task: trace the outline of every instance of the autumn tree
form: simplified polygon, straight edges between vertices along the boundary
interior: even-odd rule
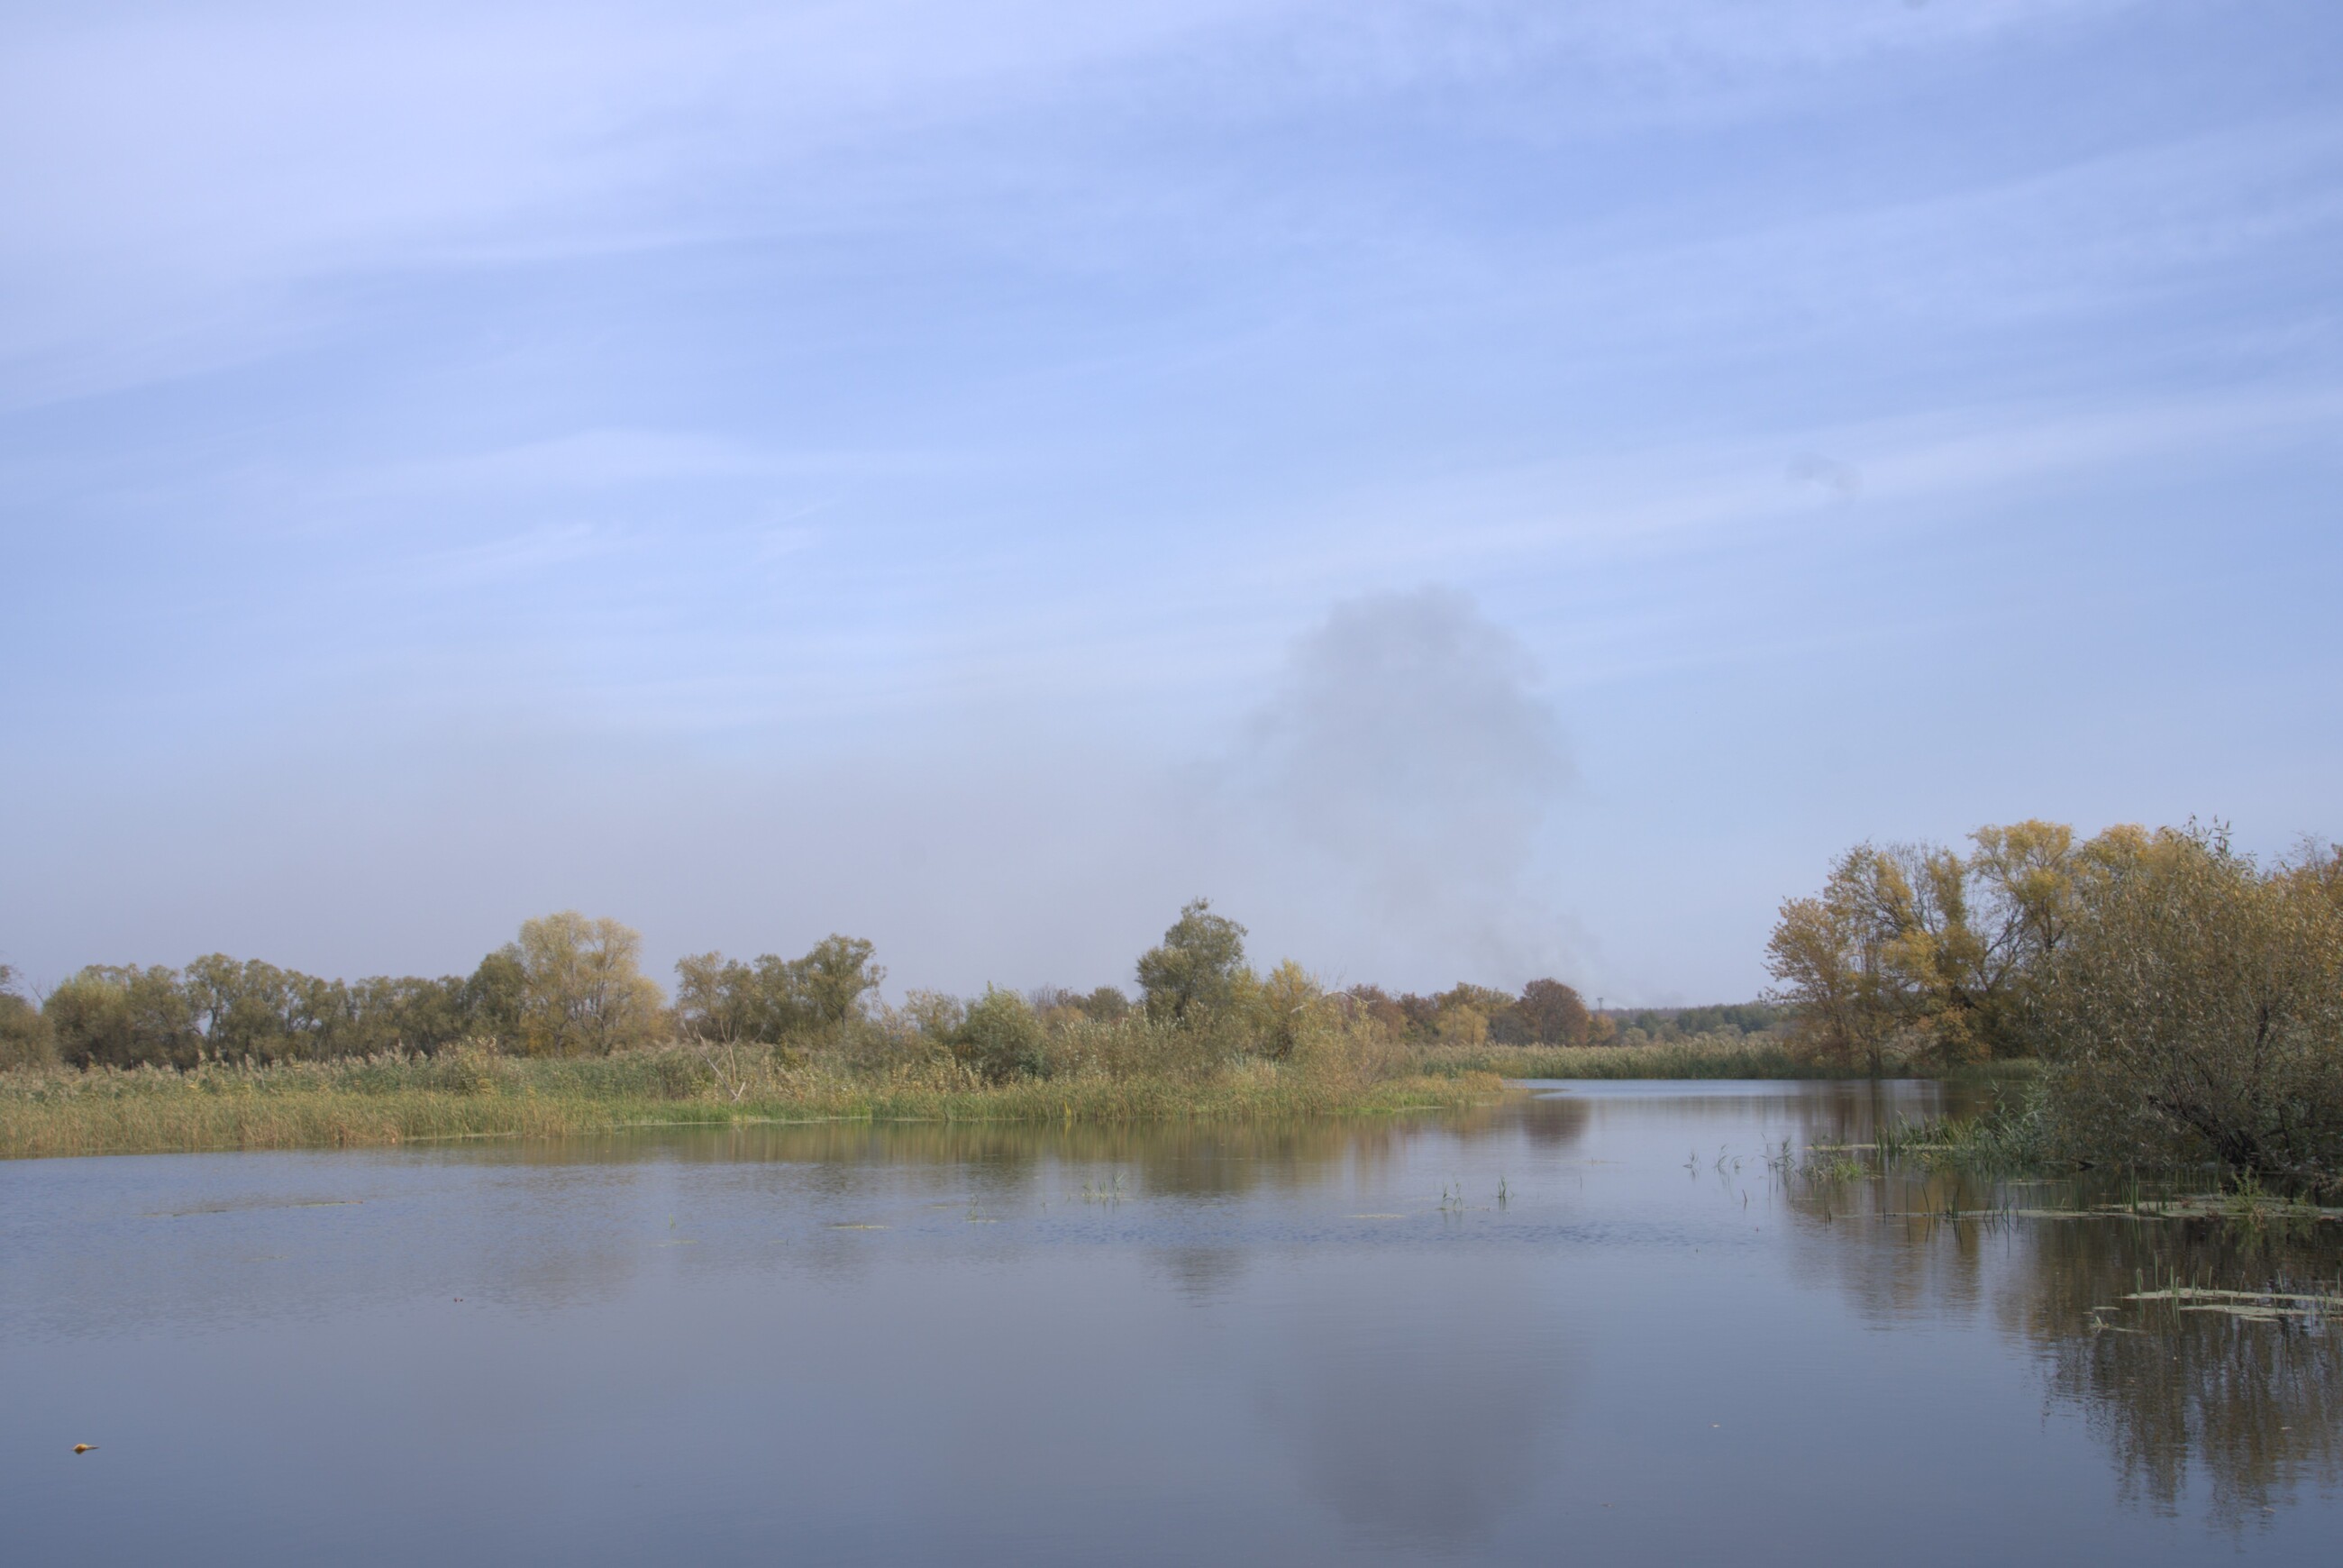
[[[1525,1042],[1551,1046],[1583,1046],[1588,1042],[1591,1018],[1583,998],[1573,987],[1547,977],[1528,981],[1513,1007],[1513,1014]]]
[[[1896,861],[1866,845],[1849,851],[1835,865],[1821,895],[1785,900],[1767,946],[1767,970],[1794,1011],[1793,1044],[1815,1060],[1864,1067],[1875,1074],[1883,1069],[1890,1044],[1906,1026],[1912,1010],[1899,969],[1888,952],[1906,924],[1909,884]]]
[[[1394,1039],[1404,1037],[1410,1029],[1409,1014],[1383,987],[1371,983],[1363,983],[1348,988],[1344,994],[1352,1015],[1372,1021]]]
[[[525,922],[510,952],[521,975],[520,1038],[530,1054],[568,1056],[602,1053],[649,1040],[657,1030],[663,1000],[658,985],[639,972],[639,937],[636,931],[609,918],[589,919],[576,911],[565,911]]]
[[[2132,837],[2093,866],[2040,986],[2044,1036],[2053,1062],[2047,1086],[2056,1121],[2074,1151],[2104,1163],[2175,1164],[2210,1158],[2229,1170],[2298,1191],[2343,1189],[2343,901],[2336,898],[2333,854],[2267,870],[2231,847],[2223,830],[2192,827]]]
[[[1834,864],[1822,893],[1785,902],[1766,952],[1778,999],[1790,1006],[1792,1044],[1813,1057],[1880,1071],[1891,1058],[1918,1058],[1941,1065],[2036,1053],[2039,1049],[2040,981],[2075,918],[2086,885],[2130,851],[2138,829],[2118,827],[2081,846],[2064,825],[2030,821],[1977,829],[1968,856],[1936,846],[1856,846]]]
[[[1314,1030],[1323,1023],[1321,1014],[1325,993],[1322,986],[1296,961],[1290,959],[1282,961],[1261,983],[1255,997],[1262,1054],[1274,1060],[1291,1060]]]
[[[176,970],[162,966],[91,966],[75,972],[51,992],[44,1007],[60,1059],[74,1067],[193,1066],[200,1057],[205,1044]]]

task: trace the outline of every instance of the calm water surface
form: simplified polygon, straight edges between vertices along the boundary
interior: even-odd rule
[[[2054,1208],[2055,1194],[1897,1183],[1785,1184],[1763,1159],[1784,1141],[1860,1141],[1877,1117],[1942,1109],[1937,1085],[1569,1084],[1463,1117],[1272,1128],[786,1127],[546,1144],[0,1164],[0,1539],[24,1563],[2325,1563],[2343,1555],[2343,1355],[2328,1327],[2125,1302],[2141,1281],[2334,1287],[2343,1253],[2332,1238],[2170,1222],[1943,1215],[1950,1210]]]

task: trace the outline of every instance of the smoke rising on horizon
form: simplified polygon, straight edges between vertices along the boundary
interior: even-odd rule
[[[1242,839],[1278,873],[1248,890],[1274,906],[1283,887],[1316,889],[1320,904],[1308,924],[1338,921],[1339,947],[1321,962],[1410,975],[1441,963],[1472,971],[1450,976],[1514,984],[1568,962],[1566,925],[1533,873],[1542,830],[1576,777],[1561,721],[1539,689],[1536,663],[1520,639],[1488,618],[1465,593],[1430,588],[1344,600],[1292,646],[1277,685],[1246,719],[1225,770],[1223,793]]]
[[[1333,979],[1434,988],[1463,979],[1511,987],[1543,972],[1581,981],[1574,927],[1534,870],[1543,830],[1574,778],[1567,745],[1528,652],[1463,592],[1425,588],[1343,599],[1269,659],[1198,750],[1145,755],[1102,731],[1017,724],[929,731],[880,755],[848,748],[777,769],[631,749],[608,739],[420,739],[387,747],[318,731],[269,779],[190,771],[163,793],[123,785],[84,791],[19,868],[57,917],[5,957],[45,984],[85,963],[180,963],[215,950],[327,975],[462,971],[528,917],[573,907],[640,929],[653,974],[686,951],[797,952],[834,930],[874,939],[891,989],[1120,983],[1185,900],[1202,894],[1251,928],[1256,962],[1292,956]],[[93,870],[72,846],[101,838],[116,857]]]

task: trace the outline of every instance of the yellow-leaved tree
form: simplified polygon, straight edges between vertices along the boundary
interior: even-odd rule
[[[600,1053],[649,1041],[658,1031],[664,999],[659,987],[639,971],[640,935],[612,918],[590,918],[570,910],[524,922],[518,941],[506,950],[520,973],[519,1023],[522,1048],[532,1055],[572,1056]]]

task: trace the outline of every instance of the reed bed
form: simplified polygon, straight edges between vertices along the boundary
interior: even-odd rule
[[[362,1146],[476,1138],[554,1138],[645,1127],[815,1121],[1120,1121],[1371,1114],[1470,1106],[1501,1095],[1503,1083],[1488,1072],[1373,1079],[1257,1061],[1192,1077],[1120,1077],[1092,1072],[994,1085],[953,1061],[923,1062],[870,1075],[774,1057],[745,1062],[670,1046],[574,1060],[530,1060],[456,1050],[430,1058],[394,1054],[326,1062],[203,1065],[190,1069],[0,1070],[0,1158]]]

